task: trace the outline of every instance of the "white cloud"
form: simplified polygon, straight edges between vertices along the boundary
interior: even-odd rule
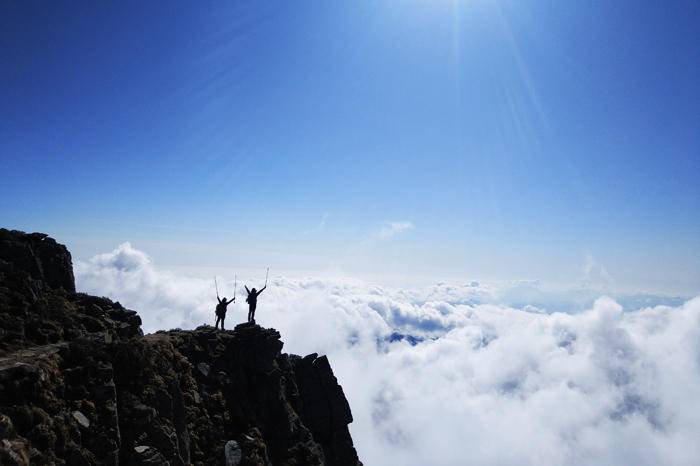
[[[156,269],[147,255],[132,247],[130,243],[124,243],[110,253],[98,255],[85,263],[77,262],[75,268],[77,284],[80,290],[109,297],[139,311],[145,332],[163,328],[188,327],[202,322],[202,317],[210,312],[207,299],[213,291],[213,284],[202,280],[181,277]]]
[[[394,222],[385,222],[381,227],[381,228],[372,234],[372,238],[377,240],[386,239],[390,238],[397,235],[414,229],[413,223],[408,221],[396,221]]]
[[[575,294],[567,302],[565,291],[547,299],[539,282],[520,282],[498,286],[477,283],[457,284],[443,283],[422,289],[391,289],[354,280],[272,277],[267,291],[260,297],[258,323],[279,329],[285,342],[285,351],[301,354],[316,352],[327,354],[350,402],[355,420],[350,428],[364,464],[430,465],[495,464],[539,465],[700,464],[700,447],[696,440],[700,427],[700,297],[672,306],[657,306],[628,311],[608,296],[589,302],[590,294]],[[118,299],[141,314],[146,331],[174,327],[190,328],[213,320],[214,292],[211,281],[177,276],[156,268],[146,255],[127,244],[75,267],[78,289]],[[229,310],[229,327],[245,319],[244,303],[236,304]],[[392,332],[422,337],[423,341],[413,346],[406,339],[390,342]],[[544,312],[568,307],[582,312]],[[218,285],[229,292],[233,284],[222,280]]]

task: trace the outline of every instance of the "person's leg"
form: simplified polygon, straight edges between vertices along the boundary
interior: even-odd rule
[[[219,322],[221,321],[221,317],[219,316],[217,316],[215,327],[215,329],[218,329]]]
[[[225,316],[224,314],[221,318],[221,329],[222,331],[224,330],[224,326]]]
[[[254,321],[255,319],[255,317],[256,305],[252,305],[254,306],[251,306],[251,316],[250,321]]]

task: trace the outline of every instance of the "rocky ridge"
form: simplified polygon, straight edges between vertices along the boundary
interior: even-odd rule
[[[314,354],[303,357],[283,353],[279,332],[252,324],[241,324],[231,331],[217,331],[207,325],[191,331],[174,330],[143,336],[139,315],[110,300],[75,292],[70,252],[48,236],[0,229],[0,464],[15,465],[274,465],[360,465],[348,428],[352,418],[350,407],[326,357]]]

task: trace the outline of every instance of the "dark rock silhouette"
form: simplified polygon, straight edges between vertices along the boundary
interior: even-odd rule
[[[314,354],[303,358],[283,353],[279,332],[249,323],[239,325],[232,331],[217,331],[207,325],[192,331],[174,330],[143,336],[138,315],[109,300],[74,292],[69,251],[46,236],[0,230],[0,465],[46,464],[85,465],[200,465],[360,465],[347,425],[352,421],[351,410],[326,358]]]
[[[33,233],[29,234],[0,228],[0,270],[5,271],[15,269],[27,272],[32,279],[36,280],[53,289],[61,288],[70,292],[75,292],[74,278],[71,255],[65,246],[58,243],[47,235],[40,233]]]

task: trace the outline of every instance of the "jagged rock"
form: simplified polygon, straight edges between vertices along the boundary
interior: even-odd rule
[[[11,441],[4,438],[0,443],[0,464],[11,466],[29,466],[29,455],[27,446],[25,441],[17,440]]]
[[[257,428],[251,428],[248,433],[239,437],[239,444],[241,448],[242,456],[241,463],[246,465],[265,466],[272,466],[267,452],[267,448],[260,432]],[[302,461],[296,464],[314,464],[313,461],[308,462]],[[295,464],[293,460],[290,464]]]
[[[70,255],[66,250],[65,262],[70,271],[62,274],[57,270],[51,273],[64,277],[60,281],[71,280],[70,285],[64,284],[57,288],[52,288],[41,281],[44,268],[38,268],[37,261],[23,261],[15,254],[24,239],[32,236],[0,229],[0,244],[4,244],[11,253],[10,257],[4,257],[0,249],[0,264],[8,265],[0,268],[0,357],[23,348],[60,344],[85,338],[105,344],[122,339],[128,339],[142,335],[140,317],[133,311],[125,309],[119,304],[106,299],[67,291],[73,288]],[[63,246],[57,244],[53,255],[60,256]],[[96,312],[98,308],[105,311],[103,316]],[[51,243],[47,238],[43,240],[50,247]],[[30,245],[25,245],[26,251],[31,249]],[[53,263],[60,262],[57,258]]]
[[[93,465],[260,465],[360,465],[347,426],[352,420],[349,406],[326,357],[314,354],[304,358],[280,353],[283,347],[279,332],[246,322],[224,333],[206,325],[192,331],[175,330],[143,336],[138,314],[104,298],[75,293],[70,255],[66,249],[45,235],[0,230],[0,465],[42,464]]]
[[[314,354],[302,358],[295,356],[290,356],[290,363],[296,375],[297,384],[301,400],[300,415],[305,425],[310,429],[313,436],[323,447],[326,461],[332,464],[351,464],[357,457],[347,426],[352,420],[352,416],[348,402],[330,367],[327,357]]]
[[[229,440],[225,445],[224,449],[225,461],[226,466],[239,466],[241,462],[242,458],[242,452],[241,448],[238,443],[234,440]]]
[[[170,464],[165,458],[157,449],[150,446],[138,446],[133,448],[135,454],[130,464],[135,465],[141,465],[145,466],[149,465],[154,466],[156,465],[161,466],[169,466]]]
[[[197,363],[197,367],[199,371],[204,377],[208,377],[210,369],[209,365],[203,362]]]
[[[83,414],[79,411],[73,411],[72,416],[73,414],[73,418],[77,421],[80,426],[86,429],[90,427],[90,422],[84,414]]]
[[[0,259],[13,268],[25,271],[34,279],[42,282],[49,287],[55,289],[62,288],[69,292],[75,292],[74,278],[72,266],[72,258],[67,248],[45,234],[39,233],[26,234],[22,232],[0,229]]]
[[[0,415],[0,440],[13,436],[14,430],[13,425],[11,420],[8,416],[4,415]]]

